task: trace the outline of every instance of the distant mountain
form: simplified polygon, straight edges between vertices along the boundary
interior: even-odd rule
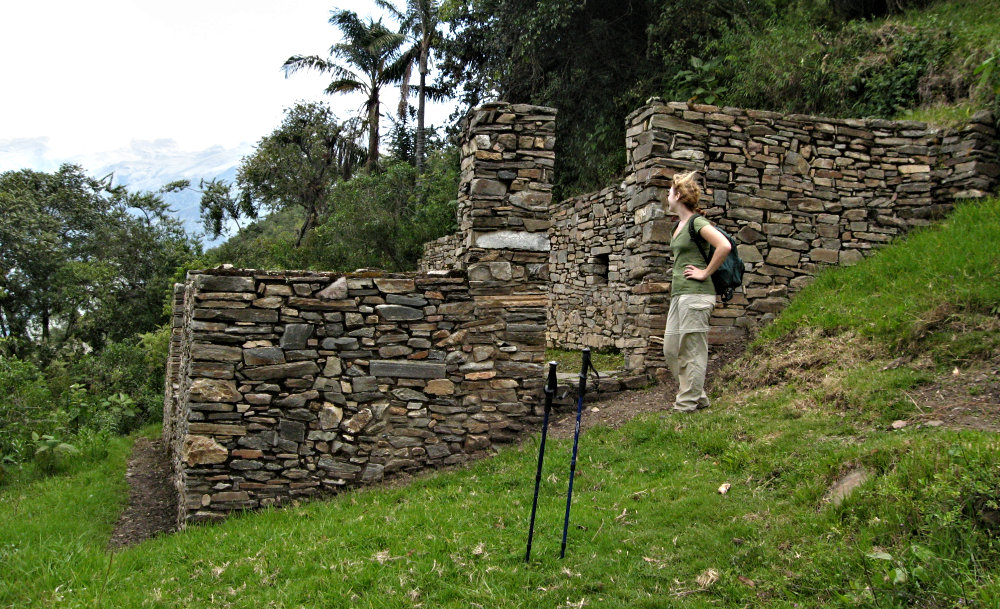
[[[84,166],[95,178],[113,174],[115,184],[126,185],[130,190],[143,191],[156,191],[166,184],[181,179],[189,180],[193,188],[197,188],[200,180],[222,179],[231,182],[235,180],[236,170],[242,158],[253,150],[251,144],[243,144],[235,148],[212,147],[201,151],[182,151],[172,139],[150,141],[134,141],[129,148],[87,155],[74,160]],[[164,195],[164,200],[169,204],[191,233],[203,232],[199,210],[200,192],[190,189],[183,191]],[[206,237],[206,245],[211,245],[220,240],[209,241]]]

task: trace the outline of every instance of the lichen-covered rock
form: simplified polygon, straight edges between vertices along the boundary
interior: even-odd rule
[[[228,450],[214,439],[210,437],[198,435],[188,435],[184,441],[182,455],[182,460],[190,466],[206,465],[224,463],[227,459],[229,455]]]
[[[221,402],[237,402],[241,400],[242,396],[238,390],[234,382],[230,380],[206,378],[197,378],[192,381],[188,394],[189,398],[192,402],[206,402],[210,403]]]

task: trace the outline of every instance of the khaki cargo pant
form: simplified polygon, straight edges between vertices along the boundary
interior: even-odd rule
[[[673,409],[688,412],[709,406],[709,400],[704,390],[704,385],[708,360],[708,344],[707,337],[710,319],[716,300],[716,295],[686,294],[675,296],[671,299],[664,336],[664,356],[674,378],[678,384],[678,391]]]

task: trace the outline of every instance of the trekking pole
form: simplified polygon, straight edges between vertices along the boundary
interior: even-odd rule
[[[579,391],[571,465],[563,534],[562,539],[560,558],[564,558],[566,546],[570,514],[573,487],[577,457],[583,401],[586,390],[587,373],[590,368],[599,380],[599,375],[591,362],[591,353],[589,348],[585,348],[582,352],[582,367],[579,382]]]
[[[542,431],[536,475],[527,546],[525,561],[529,563],[531,550],[533,533],[540,483],[542,475],[542,469],[549,416],[552,405],[553,397],[557,387],[556,370],[558,362],[550,361],[546,386],[544,387],[545,399]]]

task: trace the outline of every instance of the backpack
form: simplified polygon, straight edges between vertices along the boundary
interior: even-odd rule
[[[727,302],[732,299],[735,288],[741,287],[744,271],[744,264],[738,255],[734,239],[727,233],[717,226],[711,225],[717,230],[730,242],[731,250],[727,257],[722,264],[711,276],[716,294],[721,296],[723,302]],[[695,231],[694,220],[701,214],[695,214],[688,223],[688,227],[691,240],[696,244],[707,265],[715,252],[715,247],[710,245],[707,254],[701,243],[706,241]]]

